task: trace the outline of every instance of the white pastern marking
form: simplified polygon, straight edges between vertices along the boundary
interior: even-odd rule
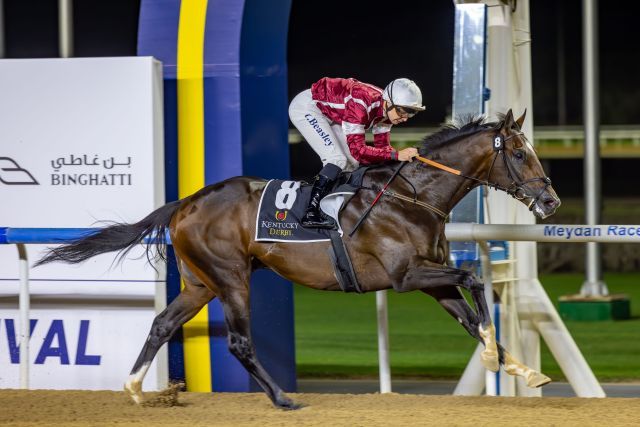
[[[133,381],[141,383],[146,375],[151,363],[149,362],[145,362],[139,371],[131,375],[130,376],[129,378],[133,377]]]
[[[125,387],[133,399],[137,403],[141,403],[143,400],[142,387],[142,383],[151,363],[147,362],[141,367],[139,371],[129,375]]]

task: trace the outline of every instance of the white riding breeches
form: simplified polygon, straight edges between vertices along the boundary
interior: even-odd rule
[[[290,120],[321,159],[323,166],[329,163],[333,164],[344,170],[351,171],[358,167],[358,162],[351,156],[341,124],[332,122],[317,108],[316,103],[312,98],[311,90],[309,89],[298,94],[292,101],[289,107],[289,114]]]

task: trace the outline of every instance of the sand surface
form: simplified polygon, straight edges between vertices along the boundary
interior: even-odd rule
[[[640,425],[640,398],[618,398],[596,399],[570,398],[509,398],[434,396],[399,394],[363,394],[359,395],[337,394],[289,394],[293,399],[307,406],[294,412],[275,409],[263,393],[178,393],[176,406],[141,407],[133,404],[123,392],[101,391],[44,391],[0,390],[0,426],[43,426],[47,425],[82,426],[123,425],[148,426],[332,426],[493,425],[552,425],[561,426],[572,425],[589,426]]]

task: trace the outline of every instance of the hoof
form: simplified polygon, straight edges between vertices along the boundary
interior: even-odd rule
[[[292,401],[291,402],[283,405],[276,405],[277,408],[283,410],[289,411],[290,410],[296,410],[300,409],[305,406],[304,405],[296,403]]]
[[[485,349],[481,354],[481,361],[484,367],[488,370],[494,372],[498,372],[500,367],[498,354],[497,351],[493,351]]]
[[[127,382],[124,387],[125,392],[127,393],[136,404],[142,404],[144,401],[144,396],[142,392],[142,384],[134,382]]]
[[[543,374],[535,371],[532,371],[527,377],[526,382],[528,387],[537,388],[545,385],[551,382],[550,378]]]
[[[284,394],[285,393],[280,392],[276,399],[273,402],[276,407],[283,410],[296,410],[302,408],[304,405],[295,402]]]

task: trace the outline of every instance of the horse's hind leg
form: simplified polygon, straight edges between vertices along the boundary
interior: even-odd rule
[[[297,409],[301,407],[287,397],[281,389],[262,366],[257,358],[255,348],[251,338],[248,277],[246,282],[241,286],[226,287],[224,297],[220,296],[228,332],[228,343],[230,352],[235,356],[263,389],[276,407],[283,409]]]
[[[167,342],[181,326],[197,314],[204,305],[213,299],[215,295],[212,291],[196,281],[187,281],[187,275],[183,274],[185,286],[181,293],[169,304],[163,312],[156,316],[147,339],[133,367],[125,385],[125,390],[136,403],[141,403],[145,400],[142,391],[142,383],[145,375],[157,352],[163,344]]]
[[[479,321],[478,317],[461,294],[459,288],[437,288],[422,291],[434,297],[438,303],[464,327],[470,335],[482,343],[484,342],[479,330]],[[549,377],[525,365],[519,361],[512,355],[499,343],[497,343],[497,348],[500,363],[508,374],[523,377],[529,387],[533,388],[542,386],[552,381]]]
[[[301,407],[289,399],[261,365],[257,357],[251,334],[249,294],[249,285],[252,268],[251,258],[239,238],[239,233],[228,234],[226,229],[221,228],[211,231],[200,240],[190,239],[188,232],[194,232],[186,226],[184,234],[178,227],[174,244],[176,251],[184,254],[188,257],[190,269],[198,279],[210,289],[214,290],[222,305],[227,329],[228,346],[230,351],[263,389],[276,407],[284,409],[296,409]]]

